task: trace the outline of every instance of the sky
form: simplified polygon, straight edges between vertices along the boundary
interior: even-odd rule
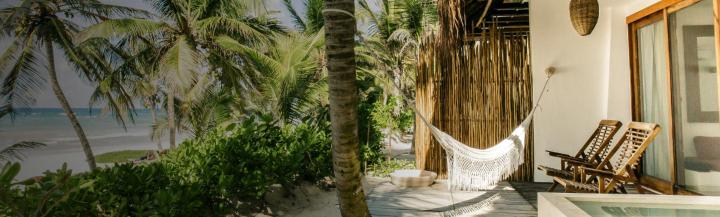
[[[57,69],[60,84],[71,106],[75,108],[85,108],[89,107],[88,102],[94,87],[88,82],[80,78],[77,71],[67,64],[67,60],[56,50],[56,57],[55,61]],[[39,108],[58,108],[60,107],[55,96],[52,91],[49,83],[44,90],[40,90],[35,94],[36,102],[32,107]],[[282,0],[265,0],[266,8],[270,11],[275,11],[274,16],[280,20],[282,24],[288,27],[293,26]],[[125,6],[152,11],[152,8],[143,0],[105,0],[104,2],[112,4]],[[4,8],[16,4],[19,0],[0,0],[0,8]],[[12,38],[2,38],[0,41],[0,51],[4,52]],[[302,0],[292,0],[293,4],[299,11],[302,15],[304,11]],[[5,72],[0,72],[0,79],[3,79]],[[39,61],[46,62],[45,57]],[[48,75],[41,70],[41,74]],[[97,107],[102,105],[94,105]]]

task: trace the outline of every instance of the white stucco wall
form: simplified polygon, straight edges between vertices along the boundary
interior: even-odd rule
[[[544,97],[534,122],[535,138],[535,165],[559,166],[559,160],[548,156],[544,150],[551,150],[574,154],[591,133],[601,119],[616,119],[628,124],[631,120],[630,75],[627,25],[625,21],[627,16],[654,3],[659,0],[600,0],[600,18],[593,33],[588,36],[579,36],[572,27],[569,16],[569,0],[531,0],[530,7],[531,56],[534,83],[534,97],[538,98],[545,80],[545,69],[551,66],[556,68],[556,73],[550,81],[549,90]],[[535,181],[551,182],[551,178],[536,170]]]

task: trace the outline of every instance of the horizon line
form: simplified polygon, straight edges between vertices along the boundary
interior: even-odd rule
[[[22,109],[64,109],[61,107],[16,107],[15,110]],[[71,107],[71,109],[104,109],[101,107]],[[148,109],[146,108],[132,108],[136,110],[141,109]]]

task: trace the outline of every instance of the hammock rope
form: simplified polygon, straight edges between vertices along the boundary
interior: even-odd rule
[[[415,106],[411,106],[423,123],[429,128],[432,135],[445,151],[446,155],[448,174],[448,189],[454,189],[472,191],[489,189],[495,186],[500,181],[508,177],[514,173],[520,165],[524,164],[524,152],[526,144],[526,136],[536,110],[539,106],[543,96],[546,91],[551,76],[549,74],[538,99],[530,112],[526,117],[513,131],[510,135],[497,144],[485,149],[474,148],[460,142],[431,124],[430,121],[417,110]]]

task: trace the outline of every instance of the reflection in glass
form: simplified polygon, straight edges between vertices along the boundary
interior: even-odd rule
[[[675,127],[675,142],[678,170],[678,184],[689,190],[708,195],[720,195],[720,162],[720,123],[718,123],[718,76],[716,64],[715,35],[712,20],[712,1],[705,0],[669,15],[672,70],[673,90],[673,112]]]

